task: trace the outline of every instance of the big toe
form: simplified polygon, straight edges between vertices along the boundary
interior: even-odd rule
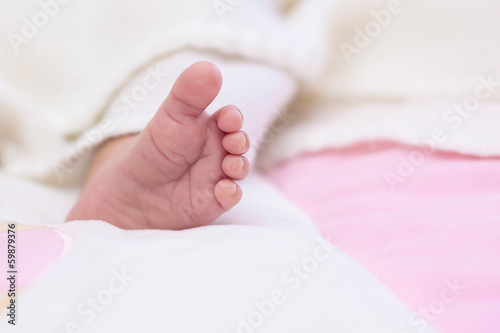
[[[222,86],[222,76],[218,68],[214,64],[207,62],[198,62],[186,69],[178,78],[174,84],[168,96],[160,108],[160,111],[165,112],[177,121],[182,122],[184,117],[197,117],[209,106],[219,93]]]
[[[185,170],[183,170],[198,159],[205,144],[204,128],[207,124],[199,121],[199,117],[216,97],[221,89],[222,77],[218,67],[208,62],[198,62],[189,67],[178,77],[169,94],[141,136],[140,145],[140,150],[147,152],[153,151],[151,155],[160,156],[156,159],[164,160],[165,158],[169,161],[169,165],[163,165],[164,171],[175,177],[181,175]]]

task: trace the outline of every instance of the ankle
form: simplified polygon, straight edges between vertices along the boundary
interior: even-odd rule
[[[99,170],[105,165],[109,162],[120,156],[133,144],[138,134],[132,134],[112,139],[103,144],[103,145],[97,153],[93,161],[87,177],[86,183],[88,183]]]

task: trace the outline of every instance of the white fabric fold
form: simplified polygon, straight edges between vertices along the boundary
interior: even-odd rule
[[[44,225],[58,230],[66,241],[62,257],[43,271],[32,284],[24,286],[18,300],[19,314],[16,327],[0,320],[1,332],[60,332],[75,326],[87,332],[227,332],[247,333],[252,332],[335,332],[416,333],[416,329],[410,325],[411,311],[368,271],[328,243],[315,229],[306,215],[280,195],[278,191],[263,179],[253,175],[242,184],[245,194],[241,203],[210,226],[181,231],[161,231],[157,230],[125,231],[101,221],[79,221],[62,224],[63,216],[75,198],[74,194],[68,195],[73,200],[60,200],[64,193],[0,175],[1,193],[12,193],[7,199],[8,207],[0,206],[0,220],[28,221],[35,225]],[[89,304],[92,298],[97,302],[98,311]],[[52,223],[47,222],[46,217],[56,218]],[[23,196],[17,195],[22,188]]]

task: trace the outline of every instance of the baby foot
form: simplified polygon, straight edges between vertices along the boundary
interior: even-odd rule
[[[241,189],[232,179],[244,179],[249,171],[249,162],[241,155],[249,151],[249,137],[242,130],[243,116],[235,106],[225,106],[210,117],[205,110],[218,94],[222,85],[222,77],[217,67],[207,62],[200,62],[191,66],[179,76],[170,93],[146,128],[124,150],[107,161],[89,181],[80,198],[67,220],[103,220],[126,229],[183,229],[206,225],[237,204],[243,195]]]

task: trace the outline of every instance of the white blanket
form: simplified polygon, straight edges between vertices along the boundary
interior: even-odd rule
[[[409,324],[410,312],[382,285],[370,273],[322,239],[305,215],[282,197],[276,190],[255,175],[242,184],[246,195],[240,205],[207,227],[181,231],[123,231],[101,221],[85,221],[60,224],[75,198],[74,193],[39,186],[1,175],[0,219],[49,226],[59,231],[64,240],[65,248],[61,257],[28,286],[24,287],[18,299],[18,317],[16,326],[9,325],[5,319],[0,321],[1,332],[81,332],[150,332],[395,332],[413,332]],[[96,304],[98,311],[87,304],[91,298],[105,300]]]

